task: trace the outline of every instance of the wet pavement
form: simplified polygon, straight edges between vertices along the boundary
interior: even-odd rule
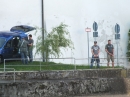
[[[130,97],[130,94],[126,94],[122,95],[123,94],[119,94],[115,95],[99,95],[87,96],[73,96],[76,97]]]

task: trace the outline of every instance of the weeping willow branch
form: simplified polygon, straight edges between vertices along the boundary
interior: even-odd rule
[[[36,53],[34,54],[39,54],[46,53],[45,55],[46,61],[48,57],[51,56],[58,57],[56,58],[60,57],[61,54],[62,56],[61,48],[64,49],[72,49],[70,50],[74,49],[74,45],[72,41],[71,40],[70,33],[67,28],[68,28],[68,25],[67,25],[63,23],[62,23],[56,27],[52,28],[52,29],[51,31],[47,33],[47,31],[44,31],[46,34],[44,41],[42,40],[42,36],[38,36],[36,43]],[[38,29],[42,31],[43,30],[45,29]],[[44,45],[41,44],[44,43]]]

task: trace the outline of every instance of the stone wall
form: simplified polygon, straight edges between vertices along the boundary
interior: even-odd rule
[[[96,69],[92,70],[72,70],[66,71],[68,70],[64,71],[43,71],[37,72],[39,71],[35,72],[37,71],[31,72],[15,72],[15,75],[16,80],[30,80],[34,79],[39,80],[51,80],[56,79],[54,80],[59,79],[78,79],[93,78],[119,78],[121,77],[122,69]],[[9,72],[3,73],[4,72],[0,73],[0,79],[9,79],[7,80],[11,79],[9,80],[13,79],[13,74],[14,74],[13,72]]]
[[[69,97],[85,95],[101,94],[106,93],[110,93],[117,94],[122,93],[128,93],[130,89],[129,86],[129,78],[124,78],[123,76],[126,75],[129,77],[128,74],[124,74],[125,71],[122,71],[122,69],[102,69],[98,70],[94,69],[96,70],[86,70],[66,71],[52,71],[32,72],[16,72],[15,74],[15,78],[16,78],[15,82],[11,82],[13,81],[13,72],[0,73],[0,78],[1,82],[0,87],[1,92],[0,93],[0,97]],[[129,71],[125,72],[128,73],[129,73]]]

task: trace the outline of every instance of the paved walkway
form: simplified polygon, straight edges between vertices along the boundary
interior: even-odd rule
[[[73,96],[76,97],[130,97],[130,95],[126,94],[127,95],[99,95],[95,96],[97,95],[91,96]]]

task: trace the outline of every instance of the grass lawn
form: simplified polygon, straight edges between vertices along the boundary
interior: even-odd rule
[[[75,68],[78,69],[89,69],[91,68],[87,65],[79,65],[75,66],[74,64],[65,64],[61,63],[47,62],[43,62],[35,61],[26,65],[27,64],[22,64],[21,61],[7,61],[9,62],[5,62],[5,67],[8,68],[14,68],[16,72],[17,71],[35,71],[50,70],[75,70]],[[1,65],[0,63],[0,68],[4,68],[4,63],[2,63]],[[101,66],[100,69],[105,69],[108,67],[104,66]],[[117,67],[117,66],[114,68],[120,68],[122,67]],[[93,69],[96,69],[94,66]],[[0,70],[0,71],[4,71],[2,70]]]

